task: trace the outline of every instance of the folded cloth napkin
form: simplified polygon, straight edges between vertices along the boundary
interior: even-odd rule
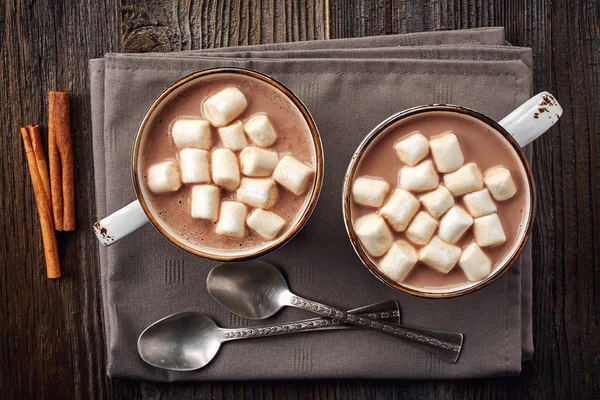
[[[345,378],[422,379],[482,377],[519,374],[522,361],[532,357],[531,308],[531,250],[529,244],[511,270],[497,281],[478,292],[450,300],[428,300],[401,294],[378,281],[358,260],[345,233],[341,208],[343,176],[354,150],[366,134],[383,119],[406,108],[427,103],[451,103],[472,107],[498,120],[529,98],[532,84],[531,50],[506,45],[502,28],[481,29],[240,47],[164,54],[107,54],[103,59],[91,60],[91,94],[97,215],[99,219],[136,199],[130,175],[131,149],[138,126],[151,103],[169,85],[192,72],[218,66],[246,67],[271,75],[292,89],[311,110],[322,136],[326,171],[321,198],[309,222],[289,244],[263,258],[283,269],[294,292],[347,309],[379,301],[399,298],[405,324],[464,332],[464,350],[457,364],[448,364],[391,337],[368,331],[322,332],[240,341],[223,346],[218,356],[206,368],[192,372],[170,372],[146,365],[137,354],[136,339],[144,328],[156,320],[176,312],[194,310],[210,315],[222,327],[237,327],[261,324],[236,317],[217,304],[205,290],[206,275],[217,263],[192,256],[170,244],[149,225],[109,248],[100,248],[102,291],[109,376],[163,381]],[[309,317],[304,312],[287,308],[268,322],[277,322]]]

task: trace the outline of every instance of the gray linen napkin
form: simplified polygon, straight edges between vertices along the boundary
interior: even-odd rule
[[[148,106],[169,84],[194,71],[217,66],[236,66],[254,69],[276,77],[297,93],[310,109],[321,132],[324,147],[326,176],[319,204],[307,225],[289,244],[263,258],[282,268],[294,292],[346,308],[398,297],[406,324],[465,332],[464,351],[458,363],[451,366],[390,337],[367,331],[312,333],[242,341],[224,345],[215,360],[202,370],[186,373],[169,372],[146,365],[136,353],[136,338],[152,322],[174,312],[197,310],[212,316],[221,327],[256,326],[222,309],[206,292],[204,284],[208,271],[218,263],[191,256],[170,244],[149,225],[109,248],[100,248],[102,291],[108,355],[108,375],[161,381],[341,378],[463,378],[519,374],[522,360],[530,359],[533,351],[531,328],[531,253],[529,245],[511,271],[490,286],[476,293],[452,300],[425,300],[397,293],[374,278],[356,257],[345,234],[341,210],[341,191],[345,169],[359,141],[381,120],[398,111],[420,104],[444,102],[470,106],[498,120],[529,97],[532,79],[530,50],[505,46],[503,28],[483,29],[270,45],[165,54],[113,54],[90,62],[95,176],[98,219],[135,199],[130,173],[131,148],[136,130]],[[287,321],[308,316],[298,310],[286,309],[268,322]]]

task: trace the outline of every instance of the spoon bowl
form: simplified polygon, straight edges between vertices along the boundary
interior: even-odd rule
[[[184,312],[165,317],[146,328],[139,337],[137,344],[139,354],[143,360],[149,364],[160,368],[178,371],[188,371],[201,368],[208,364],[216,355],[220,347],[222,335],[219,334],[220,329],[213,320],[206,316],[195,312]]]
[[[279,311],[287,302],[291,295],[286,282],[280,271],[266,262],[253,260],[244,262],[222,264],[212,270],[207,277],[207,288],[212,297],[224,307],[241,316],[248,319],[262,319],[270,317]]]

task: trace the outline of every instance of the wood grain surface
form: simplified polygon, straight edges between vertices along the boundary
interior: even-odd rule
[[[9,0],[0,7],[0,110],[0,209],[0,396],[5,399],[132,398],[169,399],[271,399],[514,398],[565,399],[600,398],[600,106],[600,3],[596,0],[472,0],[330,1],[170,0],[71,0],[55,1]],[[87,61],[110,51],[170,51],[249,44],[492,26],[505,26],[511,44],[533,47],[535,72],[534,89],[552,91],[566,110],[556,129],[535,142],[533,168],[539,192],[538,214],[534,228],[534,360],[525,364],[521,377],[457,381],[379,381],[267,382],[192,384],[164,384],[110,379],[106,378],[97,246],[91,227],[95,214]],[[70,91],[77,199],[77,231],[58,235],[63,278],[55,281],[46,279],[37,212],[18,129],[26,124],[46,125],[47,91]]]

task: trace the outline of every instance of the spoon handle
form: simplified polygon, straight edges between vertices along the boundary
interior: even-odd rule
[[[222,329],[225,341],[240,339],[253,338],[278,335],[301,332],[340,329],[355,329],[355,327],[345,325],[342,321],[326,317],[320,317],[309,319],[284,323],[267,325],[256,327],[247,327],[236,329]],[[390,320],[397,321],[399,317],[400,313],[398,309],[389,309],[391,310],[360,314],[355,314],[367,317],[373,320]]]
[[[463,337],[461,333],[455,332],[431,330],[422,328],[403,326],[383,321],[378,321],[359,315],[353,315],[333,307],[329,306],[291,294],[289,301],[289,305],[302,309],[327,317],[336,319],[342,322],[363,327],[397,337],[406,341],[413,346],[425,351],[451,363],[456,363],[460,354],[462,349]]]

